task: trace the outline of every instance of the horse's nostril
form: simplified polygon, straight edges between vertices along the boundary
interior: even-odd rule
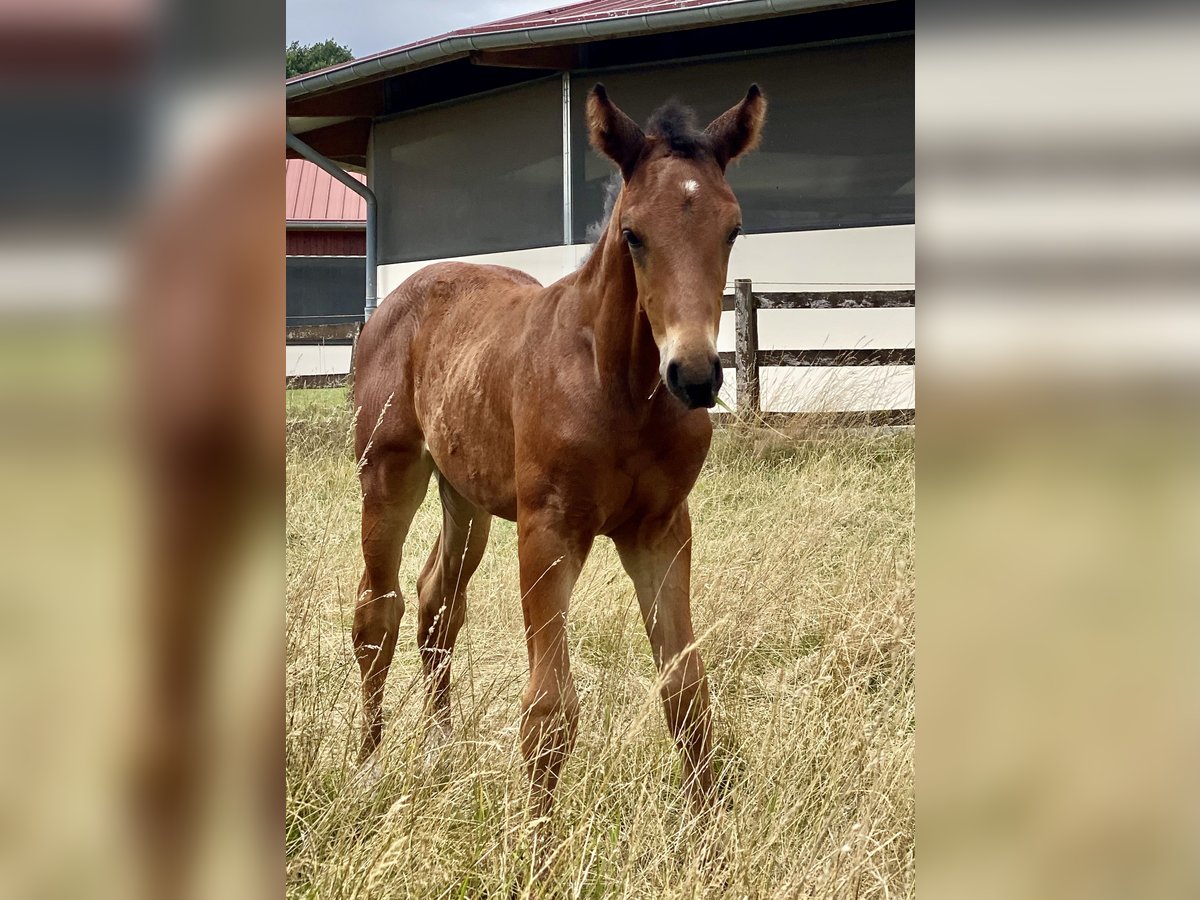
[[[723,377],[719,357],[713,357],[707,371],[697,365],[688,370],[674,359],[668,363],[665,374],[665,383],[669,390],[690,408],[711,407],[715,405],[717,393],[722,385]]]
[[[681,386],[679,376],[679,363],[673,360],[668,363],[666,375],[667,386],[675,390],[679,390]]]

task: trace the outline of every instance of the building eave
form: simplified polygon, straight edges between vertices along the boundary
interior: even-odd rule
[[[850,6],[871,4],[882,0],[740,0],[593,20],[486,32],[448,35],[296,77],[286,82],[286,96],[289,101],[463,58],[475,52],[512,50],[632,36],[738,22]]]

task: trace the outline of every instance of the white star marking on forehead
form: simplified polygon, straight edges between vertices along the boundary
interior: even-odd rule
[[[693,179],[689,179],[683,182],[682,186],[686,194],[693,195],[698,191],[699,186],[698,182]]]

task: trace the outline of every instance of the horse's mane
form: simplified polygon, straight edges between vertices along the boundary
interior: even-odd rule
[[[606,230],[618,197],[624,182],[619,171],[614,171],[606,181],[604,187],[604,202],[602,215],[599,220],[588,225],[585,234],[587,242],[594,245]]]

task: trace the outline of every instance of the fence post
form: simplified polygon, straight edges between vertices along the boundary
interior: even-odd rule
[[[736,385],[736,398],[739,417],[757,416],[760,412],[759,374],[757,361],[758,339],[756,305],[750,279],[736,279],[734,283],[734,299],[736,342],[735,347]]]
[[[349,366],[346,382],[348,401],[353,409],[354,385],[356,372],[357,352],[357,346],[362,329],[365,323],[360,321],[354,328],[352,339]]]

